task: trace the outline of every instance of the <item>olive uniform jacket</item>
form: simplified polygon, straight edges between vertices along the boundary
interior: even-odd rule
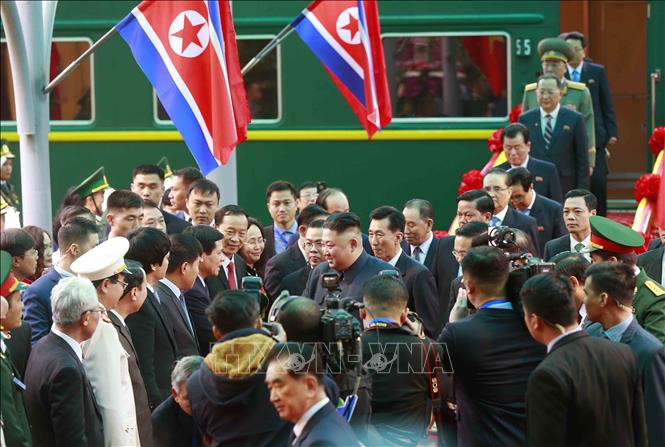
[[[644,269],[640,268],[640,272],[637,276],[636,290],[633,302],[634,314],[639,324],[645,329],[657,338],[660,342],[665,344],[665,287],[652,279],[645,273]]]
[[[595,167],[596,156],[595,137],[595,122],[592,98],[589,90],[585,84],[568,80],[565,80],[565,84],[561,99],[560,104],[583,115],[589,150],[589,167]],[[536,95],[537,83],[532,83],[525,86],[522,104],[522,114],[539,106]]]
[[[32,438],[20,386],[21,379],[7,352],[0,352],[0,409],[4,430],[5,441],[8,446],[32,446]]]

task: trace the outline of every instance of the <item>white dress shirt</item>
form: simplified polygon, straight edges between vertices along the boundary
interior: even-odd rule
[[[399,247],[398,246],[398,251],[394,257],[392,259],[387,262],[394,267],[395,267],[398,260],[402,253],[402,249]]]
[[[556,108],[552,112],[548,112],[552,117],[551,122],[552,130],[554,130],[556,126],[556,122],[561,105],[559,103]],[[540,110],[541,114],[541,130],[543,135],[544,135],[546,127],[547,121],[546,115],[548,115],[548,113],[544,111],[541,106]]]
[[[307,423],[311,418],[314,414],[326,405],[329,401],[329,397],[325,397],[313,405],[306,411],[296,423],[293,428],[293,432],[296,438],[298,438],[302,432]]]
[[[110,309],[109,312],[111,312],[117,317],[124,327],[127,327],[124,318],[114,309]]]
[[[509,208],[509,206],[506,206],[502,211],[497,214],[496,214],[492,217],[496,217],[498,220],[498,221],[495,226],[500,226],[503,224],[503,220],[504,221]]]
[[[164,278],[158,281],[168,287],[169,290],[173,293],[175,297],[179,299],[181,292],[179,288],[173,282],[166,278]]]
[[[567,70],[571,80],[573,80],[573,71],[577,71],[579,78],[578,82],[581,82],[581,75],[584,63],[584,61],[581,61],[579,65],[575,68],[574,69],[571,65],[567,64]]]
[[[570,251],[574,253],[578,253],[575,247],[580,242],[586,247],[590,244],[590,240],[591,234],[588,235],[585,239],[581,241],[577,241],[571,234],[569,234],[570,244]],[[590,261],[591,259],[590,254],[588,253],[583,253],[583,255],[586,259]]]
[[[528,166],[529,157],[528,153],[524,161],[521,165],[512,165],[511,163],[511,168],[517,168],[522,167],[526,169],[528,169],[527,164]]]
[[[579,327],[576,328],[571,330],[562,334],[561,334],[548,343],[547,348],[547,353],[549,353],[557,342],[564,337],[570,334],[583,330]]]
[[[429,236],[422,244],[418,245],[410,245],[412,256],[416,248],[419,247],[421,252],[419,262],[423,264],[433,240],[434,236],[431,231]]]

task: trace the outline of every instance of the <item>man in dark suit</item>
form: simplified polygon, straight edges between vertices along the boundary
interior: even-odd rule
[[[266,265],[264,287],[273,301],[282,290],[291,290],[284,287],[282,283],[283,278],[287,275],[305,267],[307,263],[307,257],[306,250],[304,246],[306,232],[309,225],[316,220],[324,220],[328,214],[324,209],[317,205],[309,205],[302,210],[297,219],[297,226],[298,238],[296,242],[290,245],[281,253],[269,259]]]
[[[51,292],[54,286],[64,277],[73,275],[70,268],[72,262],[99,243],[98,227],[88,219],[81,217],[76,217],[65,223],[58,232],[57,238],[60,249],[60,257],[58,262],[25,290],[22,297],[24,304],[24,318],[32,327],[32,343],[34,344],[49,332],[52,323]]]
[[[156,446],[173,447],[191,447],[201,445],[202,439],[193,421],[190,402],[186,390],[187,381],[192,374],[200,368],[203,358],[199,356],[188,356],[179,360],[172,371],[172,387],[171,395],[152,412],[152,434]]]
[[[202,246],[196,238],[190,234],[177,234],[170,237],[171,244],[168,268],[165,277],[155,285],[156,291],[160,298],[161,303],[167,311],[173,324],[177,356],[179,358],[189,355],[199,355],[199,346],[192,320],[186,305],[184,293],[191,289],[199,274],[200,257],[203,252]]]
[[[514,168],[508,171],[509,184],[511,188],[511,205],[520,213],[527,215],[536,219],[538,232],[538,247],[540,254],[544,253],[544,248],[546,243],[567,233],[563,220],[563,212],[561,204],[538,194],[534,189],[532,180],[533,178],[532,174],[525,168]]]
[[[115,307],[108,312],[108,317],[118,333],[118,338],[123,348],[129,356],[127,360],[129,374],[132,385],[139,438],[142,446],[153,446],[152,429],[150,408],[147,393],[140,369],[138,355],[125,320],[128,316],[138,311],[143,305],[147,296],[147,289],[143,289],[145,277],[139,262],[125,258],[126,267],[130,274],[125,274],[124,279],[127,284],[125,288],[126,292],[120,299]]]
[[[350,426],[331,403],[325,392],[324,383],[324,361],[314,348],[313,344],[288,343],[283,345],[277,345],[268,360],[265,381],[270,394],[270,400],[279,414],[280,418],[294,424],[290,435],[288,444],[295,447],[304,447],[321,445],[332,446],[357,446],[358,442]],[[292,361],[300,355],[309,361],[302,367],[298,366]]]
[[[649,445],[654,446],[665,445],[665,410],[665,352],[662,343],[638,324],[632,313],[633,294],[636,286],[636,277],[631,267],[625,264],[607,262],[593,265],[587,270],[585,288],[587,292],[585,303],[588,318],[596,323],[586,329],[590,335],[607,338],[614,342],[618,342],[628,345],[637,357],[642,380]]]
[[[187,214],[187,196],[190,185],[198,180],[203,179],[204,177],[200,170],[192,167],[178,169],[173,175],[173,180],[168,197],[170,201],[172,210],[174,211],[176,216],[184,220],[190,224],[193,218]],[[156,203],[161,203],[161,197],[159,202]]]
[[[184,293],[186,305],[194,330],[201,356],[207,355],[215,341],[212,331],[212,326],[206,314],[206,309],[212,301],[205,279],[218,276],[221,268],[223,248],[223,236],[217,229],[202,225],[197,225],[188,229],[183,233],[192,235],[199,241],[203,250],[199,267],[199,274],[191,288]]]
[[[139,365],[148,396],[150,406],[152,410],[158,405],[170,394],[170,375],[177,356],[176,345],[173,330],[173,324],[167,311],[160,302],[160,298],[156,295],[154,287],[158,281],[164,277],[168,261],[167,256],[170,249],[170,240],[163,232],[153,228],[140,228],[128,236],[130,247],[124,258],[136,260],[141,263],[146,275],[148,292],[146,300],[137,312],[127,316],[125,321],[129,329],[138,357]]]
[[[346,213],[350,212],[350,206],[348,198],[342,190],[338,188],[327,187],[320,192],[315,203],[327,211],[327,213],[331,214]],[[365,233],[361,232],[362,242],[363,247],[368,254],[373,255],[368,237]]]
[[[410,256],[419,263],[425,265],[433,274],[436,271],[435,262],[439,244],[439,239],[435,237],[432,231],[434,219],[434,213],[432,205],[429,201],[422,199],[411,199],[405,203],[402,212],[405,218],[404,242],[402,243],[402,247],[408,256]]]
[[[507,161],[497,166],[505,170],[508,170],[520,167],[525,168],[533,175],[533,183],[535,191],[539,194],[549,198],[559,203],[563,203],[563,196],[560,183],[558,170],[554,164],[549,162],[537,159],[530,156],[531,144],[528,127],[521,123],[512,123],[505,127],[503,131],[503,141],[504,151]]]
[[[35,345],[28,363],[25,379],[26,391],[24,396],[33,438],[34,445],[66,445],[71,446],[104,445],[104,439],[101,412],[97,405],[93,391],[82,364],[81,343],[91,338],[100,320],[103,309],[98,301],[95,290],[88,280],[77,278],[65,278],[55,287],[52,294],[54,324],[51,332]]]
[[[441,326],[441,313],[439,306],[438,293],[433,275],[427,268],[404,253],[400,245],[402,240],[405,223],[404,215],[395,208],[388,206],[381,206],[370,213],[370,224],[368,233],[371,245],[376,257],[388,263],[399,271],[408,294],[408,308],[418,314],[423,321],[426,333],[430,336],[437,336]]]
[[[211,300],[222,291],[239,289],[242,285],[242,278],[247,275],[247,268],[243,259],[238,253],[244,242],[246,237],[249,224],[247,213],[242,209],[236,205],[226,205],[215,212],[215,228],[223,235],[222,250],[222,265],[217,276],[211,276],[205,279]]]
[[[509,207],[512,191],[507,172],[500,168],[493,168],[487,173],[483,179],[483,188],[491,197],[494,203],[494,214],[490,220],[490,227],[505,226],[518,229],[524,231],[531,240],[534,247],[538,247],[538,232],[536,220],[532,217],[520,213]],[[537,255],[540,253],[533,253]]]
[[[363,364],[372,381],[372,413],[370,423],[381,439],[369,440],[368,445],[380,445],[390,440],[409,445],[415,445],[425,437],[432,410],[432,380],[438,380],[436,367],[443,369],[450,365],[437,364],[432,360],[439,355],[430,339],[420,339],[404,324],[407,319],[407,306],[409,295],[403,283],[396,278],[385,276],[381,276],[370,279],[366,284],[363,291],[363,302],[365,307],[359,311],[365,330],[361,338],[363,347]],[[373,362],[377,353],[383,355],[388,359],[397,359],[393,364],[381,365]],[[414,374],[404,374],[407,371],[419,372]],[[413,349],[414,346],[419,346],[422,342],[421,349]],[[431,374],[423,373],[430,370]]]
[[[266,239],[266,243],[264,251],[261,257],[261,262],[265,263],[274,256],[283,252],[288,245],[292,237],[296,237],[298,228],[296,217],[297,208],[296,204],[297,192],[293,184],[286,181],[279,180],[270,184],[266,190],[266,202],[268,210],[273,220],[273,224],[264,227],[264,232]]]
[[[525,445],[526,415],[524,396],[529,375],[545,356],[545,349],[532,340],[519,313],[505,297],[504,292],[509,270],[509,263],[505,254],[498,247],[473,247],[461,261],[468,298],[478,312],[464,319],[447,324],[437,341],[445,344],[454,372],[454,382],[458,422],[458,445]]]
[[[561,187],[564,194],[571,189],[580,188],[589,188],[589,150],[585,130],[584,119],[581,114],[560,105],[561,92],[561,81],[552,75],[544,75],[539,78],[537,90],[536,90],[540,107],[524,113],[519,117],[519,121],[529,129],[532,143],[531,152],[536,158],[554,163],[559,171]]]
[[[289,291],[290,295],[301,295],[306,288],[309,275],[312,269],[324,261],[323,246],[322,238],[323,232],[324,220],[316,220],[310,223],[305,234],[305,239],[304,246],[307,257],[307,264],[300,269],[288,274],[282,279],[280,293],[283,289]]]
[[[338,273],[340,277],[339,289],[342,297],[352,297],[358,301],[362,301],[362,287],[367,280],[383,270],[393,270],[393,266],[373,256],[368,255],[363,248],[360,227],[360,221],[357,215],[350,213],[338,213],[328,217],[324,225],[323,235],[324,253],[327,262],[323,262],[311,271],[306,288],[302,295],[314,299],[322,308],[327,291],[321,284],[321,277],[327,273]]]
[[[663,285],[663,272],[665,269],[665,247],[661,246],[662,247],[640,254],[637,259],[637,265],[643,268],[648,276]]]
[[[592,99],[594,115],[594,127],[596,147],[596,161],[591,180],[591,190],[598,199],[598,213],[602,216],[606,216],[607,202],[607,187],[608,157],[607,146],[616,144],[618,135],[617,124],[609,84],[604,66],[589,61],[584,59],[585,55],[586,40],[584,34],[577,32],[569,32],[560,36],[570,45],[573,50],[574,57],[568,61],[568,66],[564,76],[574,81],[583,83],[588,87]]]
[[[455,240],[455,236],[451,235],[439,240],[439,245],[435,262],[435,277],[439,294],[439,308],[443,312],[442,321],[444,325],[448,322],[448,316],[445,311],[452,306],[450,293],[451,287],[451,282],[461,274],[459,263],[453,253]],[[460,228],[470,222],[475,221],[489,223],[495,211],[494,201],[487,192],[480,190],[470,190],[458,196],[456,217]]]
[[[548,354],[532,373],[529,379],[526,397],[527,411],[527,445],[568,446],[572,445],[599,446],[604,445],[647,446],[647,439],[643,398],[638,364],[635,356],[627,346],[599,338],[591,337],[578,326],[577,313],[571,294],[570,282],[564,277],[542,274],[531,278],[526,282],[521,292],[526,324],[532,337],[541,344],[547,346]]]
[[[548,261],[558,254],[564,252],[570,251],[575,253],[579,253],[590,244],[591,230],[590,221],[590,217],[596,214],[596,210],[597,202],[595,197],[590,191],[582,189],[570,190],[566,195],[563,208],[563,217],[566,230],[568,234],[563,235],[546,243],[543,254],[543,259]],[[590,260],[589,254],[583,255]]]

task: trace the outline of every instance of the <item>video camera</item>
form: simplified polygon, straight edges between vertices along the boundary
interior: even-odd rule
[[[260,315],[263,317],[268,309],[269,304],[269,300],[267,296],[263,293],[263,289],[262,278],[255,276],[247,276],[242,278],[241,286],[242,286],[241,290],[246,293],[255,298],[259,304],[260,308]]]
[[[504,226],[491,228],[488,234],[488,244],[504,251],[508,257],[510,262],[510,271],[506,285],[506,296],[513,305],[513,308],[521,313],[522,309],[519,294],[525,282],[530,278],[536,275],[553,271],[555,267],[555,263],[546,262],[539,258],[533,256],[525,249],[515,251],[518,247],[515,232],[511,228]]]

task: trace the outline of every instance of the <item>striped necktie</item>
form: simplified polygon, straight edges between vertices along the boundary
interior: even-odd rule
[[[545,150],[548,151],[549,149],[550,144],[552,136],[553,129],[552,128],[552,115],[548,114],[545,117],[547,121],[546,120],[546,124],[543,136],[545,143]]]

